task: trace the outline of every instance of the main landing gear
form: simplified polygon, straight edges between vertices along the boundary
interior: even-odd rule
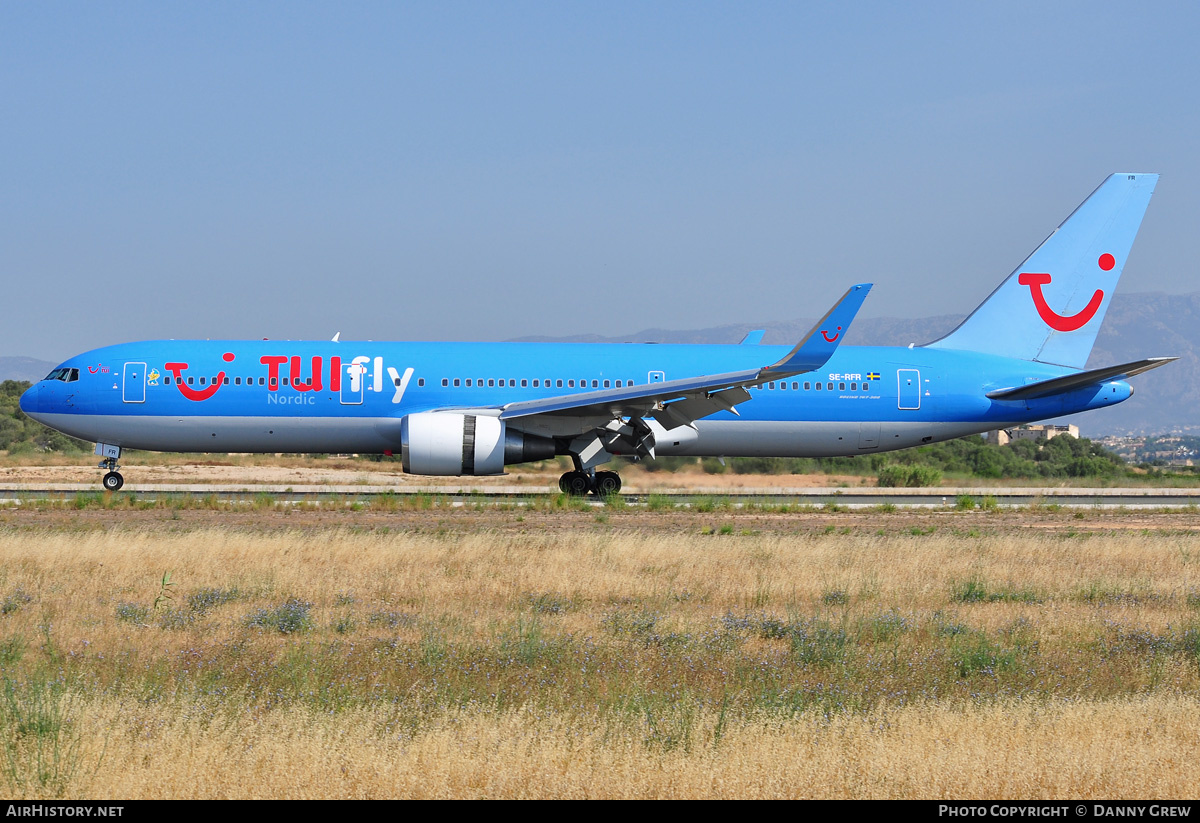
[[[574,470],[563,474],[560,478],[559,485],[561,491],[571,496],[583,496],[591,493],[602,497],[619,494],[622,484],[619,474],[611,471],[592,471]]]

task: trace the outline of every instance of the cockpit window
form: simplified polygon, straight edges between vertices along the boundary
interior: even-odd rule
[[[46,376],[45,380],[58,380],[64,382],[73,382],[79,380],[79,370],[76,368],[57,368]]]

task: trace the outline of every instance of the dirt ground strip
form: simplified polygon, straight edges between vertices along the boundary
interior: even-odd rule
[[[382,530],[436,533],[468,533],[484,531],[518,533],[536,531],[592,533],[623,531],[712,534],[731,528],[733,534],[819,534],[835,530],[865,533],[918,535],[947,532],[965,537],[1011,533],[1031,529],[1070,536],[1129,531],[1162,532],[1200,531],[1200,514],[1185,511],[1057,510],[1000,510],[991,512],[923,509],[776,512],[730,508],[704,512],[682,507],[671,510],[649,511],[639,507],[617,508],[590,506],[582,510],[557,510],[510,504],[470,506],[435,505],[427,509],[380,510],[365,506],[320,507],[279,505],[264,509],[162,507],[144,510],[33,504],[0,508],[0,528],[61,528],[91,530],[162,528],[172,530],[221,527],[264,531],[322,529]]]
[[[368,463],[331,458],[320,462],[321,466],[261,465],[213,461],[149,464],[123,463],[121,469],[129,489],[158,484],[342,485],[387,486],[395,487],[443,485],[455,489],[465,487],[485,489],[492,486],[528,485],[531,490],[556,490],[560,470],[532,471],[515,471],[496,477],[428,477],[403,474],[398,463]],[[648,492],[663,488],[718,488],[731,491],[777,487],[799,488],[875,486],[875,478],[857,476],[816,474],[779,476],[767,475],[709,474],[697,471],[649,472],[636,466],[621,470],[627,491]],[[75,465],[0,466],[0,483],[94,483],[98,489],[102,472],[86,456]]]

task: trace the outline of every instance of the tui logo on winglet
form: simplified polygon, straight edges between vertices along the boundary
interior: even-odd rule
[[[1049,307],[1041,286],[1051,283],[1052,278],[1049,273],[1021,273],[1018,278],[1018,284],[1030,286],[1031,296],[1039,315],[1045,323],[1055,330],[1063,332],[1071,332],[1083,327],[1095,316],[1103,300],[1104,290],[1096,289],[1087,305],[1078,313],[1068,316],[1060,315]],[[1098,266],[1105,271],[1111,270],[1115,265],[1115,259],[1112,254],[1104,253],[1098,260]]]
[[[841,325],[837,327],[836,331],[831,338],[826,330],[821,330],[821,333],[826,342],[832,343],[836,341],[840,337],[840,333],[842,329]]]

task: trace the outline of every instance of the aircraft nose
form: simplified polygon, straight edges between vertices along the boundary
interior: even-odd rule
[[[35,384],[21,395],[19,402],[19,406],[22,412],[31,417],[40,411],[40,384]]]

